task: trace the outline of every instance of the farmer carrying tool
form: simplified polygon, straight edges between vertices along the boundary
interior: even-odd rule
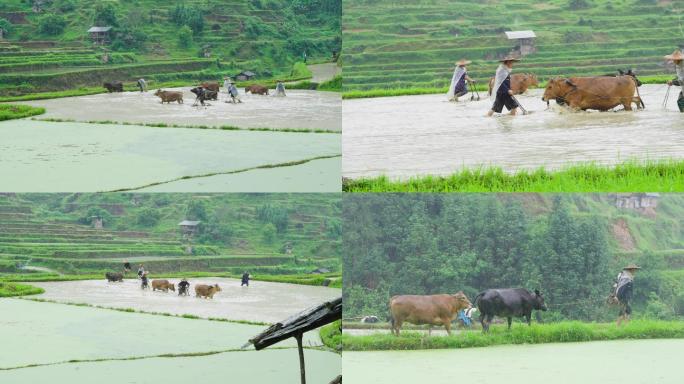
[[[492,94],[495,95],[495,100],[491,109],[487,114],[487,116],[491,116],[495,113],[501,113],[504,106],[509,110],[511,115],[516,115],[519,104],[513,97],[513,92],[511,89],[511,80],[510,76],[514,62],[520,61],[520,59],[509,56],[499,61],[501,62],[496,72],[494,86]]]
[[[633,282],[637,270],[641,269],[641,268],[632,263],[627,266],[619,273],[613,286],[614,288],[614,295],[620,307],[620,312],[617,321],[617,325],[620,326],[623,322],[628,323],[632,311],[630,303],[633,295]]]
[[[674,63],[676,71],[677,77],[676,79],[667,82],[668,86],[676,85],[677,86],[684,87],[684,54],[680,50],[676,50],[671,54],[665,56],[665,59]],[[677,102],[678,107],[680,112],[684,112],[684,90],[681,90]]]
[[[468,92],[466,82],[471,83],[475,82],[467,75],[466,65],[471,64],[471,61],[463,59],[455,63],[456,67],[453,74],[449,90],[447,96],[449,101],[458,101],[458,98],[464,95]]]

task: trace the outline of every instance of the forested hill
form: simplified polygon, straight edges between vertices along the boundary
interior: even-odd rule
[[[675,194],[659,196],[656,208],[625,209],[617,207],[617,195],[462,194],[440,195],[415,195],[384,194],[345,197],[343,219],[345,317],[374,314],[385,316],[389,297],[399,294],[427,294],[462,291],[472,298],[483,289],[505,287],[541,288],[552,310],[544,316],[548,320],[565,318],[589,320],[605,320],[615,314],[603,304],[614,278],[625,263],[636,262],[645,268],[639,275],[635,301],[642,314],[665,318],[684,315],[684,279],[684,197]]]
[[[582,76],[615,73],[618,68],[634,68],[641,76],[673,74],[673,69],[665,66],[663,56],[684,45],[684,31],[682,27],[684,8],[682,1],[656,0],[555,0],[547,1],[525,0],[469,0],[456,2],[445,0],[344,0],[343,31],[344,39],[345,89],[350,91],[383,88],[416,88],[447,87],[450,80],[454,62],[462,58],[473,60],[469,75],[479,80],[486,80],[494,74],[498,59],[510,52],[516,43],[505,38],[504,31],[532,30],[536,35],[536,52],[526,55],[515,71],[536,73],[542,81],[554,76]]]
[[[320,266],[339,272],[341,247],[340,198],[334,195],[286,194],[209,194],[205,195],[165,194],[12,194],[0,196],[0,272],[17,273],[22,265],[41,266],[67,273],[120,269],[123,258],[155,265],[151,269],[157,272],[194,271],[233,271],[242,265],[259,266],[266,273],[308,273]],[[179,225],[182,220],[200,221],[195,234],[190,237],[183,234]],[[104,226],[97,229],[97,217],[102,218]]]
[[[293,70],[293,65],[304,60],[304,53],[308,63],[331,61],[334,53],[341,51],[341,2],[337,0],[116,0],[95,1],[74,0],[2,0],[0,6],[0,95],[18,95],[98,85],[111,80],[132,81],[142,76],[155,81],[198,80],[215,79],[245,71],[255,72],[258,79],[272,79],[277,76],[289,79],[300,79],[307,76],[305,72]],[[93,26],[110,27],[104,43],[95,41],[88,31]]]

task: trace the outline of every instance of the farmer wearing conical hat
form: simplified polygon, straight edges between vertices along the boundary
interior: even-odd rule
[[[458,101],[458,98],[466,94],[467,90],[466,82],[474,83],[474,81],[467,75],[467,71],[466,66],[472,62],[468,60],[463,59],[455,63],[456,67],[453,74],[449,90],[447,96],[449,101]]]
[[[684,54],[680,50],[676,50],[670,55],[665,56],[665,59],[673,62],[675,66],[677,77],[676,79],[668,81],[667,84],[670,86],[675,85],[680,87],[684,86]],[[684,112],[684,90],[680,92],[679,97],[677,102],[680,112]]]
[[[519,105],[513,97],[513,92],[511,89],[511,80],[510,76],[514,62],[520,61],[520,59],[509,56],[498,61],[501,63],[497,69],[492,94],[495,95],[495,100],[493,106],[486,116],[491,116],[495,113],[501,113],[504,106],[509,110],[511,115],[516,115]]]
[[[633,295],[633,283],[637,270],[642,269],[633,263],[623,268],[617,277],[614,285],[615,291],[615,296],[617,299],[620,306],[620,313],[617,321],[617,325],[620,326],[623,321],[628,323],[631,312],[631,307],[630,302]]]

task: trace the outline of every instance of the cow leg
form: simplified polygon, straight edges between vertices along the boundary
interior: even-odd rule
[[[509,330],[511,329],[512,319],[512,317],[507,317],[508,329]]]
[[[628,100],[623,100],[623,105],[625,110],[627,111],[631,111],[633,110],[632,107],[633,98]]]
[[[401,320],[395,320],[395,326],[396,336],[400,336],[400,329],[403,323]]]
[[[443,321],[448,335],[450,336],[451,334],[451,324],[450,319],[446,318],[441,320]]]
[[[432,325],[430,325],[432,324],[428,325],[428,336],[430,337],[431,335]]]
[[[531,312],[525,315],[528,326],[531,326]]]
[[[484,313],[480,312],[480,316],[479,320],[481,324],[482,328],[482,332],[485,333],[486,331],[485,321],[485,317]]]

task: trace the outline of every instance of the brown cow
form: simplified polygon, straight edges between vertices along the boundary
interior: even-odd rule
[[[175,285],[167,280],[154,280],[153,279],[152,284],[153,291],[159,290],[161,291],[168,292],[168,290],[174,291],[175,293]]]
[[[218,93],[219,91],[219,86],[218,82],[203,82],[199,85],[202,87],[209,90],[214,91]]]
[[[174,91],[165,91],[161,89],[160,89],[155,92],[155,96],[156,96],[160,97],[162,105],[164,102],[169,103],[175,101],[176,101],[180,104],[184,103],[183,102],[183,96],[182,92]]]
[[[213,298],[214,294],[221,291],[221,289],[218,284],[212,285],[205,285],[199,284],[201,285],[196,285],[195,288],[196,297],[203,298]]]
[[[245,93],[249,93],[263,95],[269,95],[269,90],[267,87],[259,85],[250,85],[245,88]]]
[[[430,295],[425,296],[421,295],[407,295],[395,296],[390,299],[390,306],[392,333],[398,336],[402,325],[404,321],[418,325],[424,324],[435,325],[443,325],[450,336],[451,332],[451,322],[457,315],[460,310],[466,309],[472,307],[471,303],[462,291],[452,295],[448,294]]]
[[[617,77],[587,77],[557,78],[549,80],[543,96],[542,100],[547,102],[552,99],[562,100],[573,109],[578,110],[583,110],[592,109],[602,111],[606,111],[622,104],[625,110],[631,111],[637,84],[631,76],[619,76]]]
[[[519,74],[511,74],[511,88],[515,95],[523,94],[527,91],[529,87],[535,87],[539,85],[537,76],[533,74],[529,73],[523,73]],[[489,96],[491,96],[493,90],[495,77],[491,77],[489,83]]]

